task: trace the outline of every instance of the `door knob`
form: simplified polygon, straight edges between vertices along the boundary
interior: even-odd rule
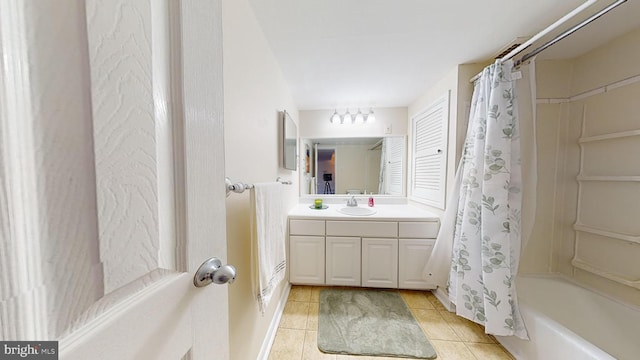
[[[194,277],[194,285],[197,287],[203,287],[213,283],[211,282],[218,284],[233,283],[236,277],[236,270],[234,266],[230,265],[223,265],[220,259],[213,257],[204,262],[198,269]]]

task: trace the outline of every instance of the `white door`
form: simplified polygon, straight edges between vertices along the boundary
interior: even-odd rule
[[[227,285],[193,286],[194,271],[211,256],[226,261],[221,12],[221,1],[203,0],[88,0],[42,1],[3,0],[0,4],[0,168],[0,313],[2,317],[0,340],[60,340],[60,359],[229,359]]]

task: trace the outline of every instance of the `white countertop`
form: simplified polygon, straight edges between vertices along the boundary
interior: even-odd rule
[[[347,206],[341,203],[327,203],[328,209],[312,209],[309,203],[300,203],[287,213],[290,219],[320,219],[343,220],[375,220],[398,221],[435,221],[440,220],[438,216],[430,212],[415,206],[407,204],[385,204],[375,205],[372,209],[376,210],[375,214],[364,216],[356,216],[343,214],[337,210]],[[368,207],[366,203],[358,205],[360,207]]]

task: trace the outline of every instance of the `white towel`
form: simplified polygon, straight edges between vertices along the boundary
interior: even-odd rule
[[[271,183],[256,183],[251,194],[252,245],[252,260],[254,287],[256,291],[260,311],[263,315],[267,308],[274,290],[285,276],[286,264],[285,242],[286,224],[286,215],[283,204],[282,184],[278,182]]]

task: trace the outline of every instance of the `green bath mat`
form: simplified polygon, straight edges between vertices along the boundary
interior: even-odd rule
[[[425,359],[432,359],[436,357],[436,353],[408,308],[397,292],[380,290],[364,289],[355,290],[349,289],[326,289],[320,291],[320,303],[318,325],[318,348],[322,351],[327,353],[378,356],[407,357]]]

